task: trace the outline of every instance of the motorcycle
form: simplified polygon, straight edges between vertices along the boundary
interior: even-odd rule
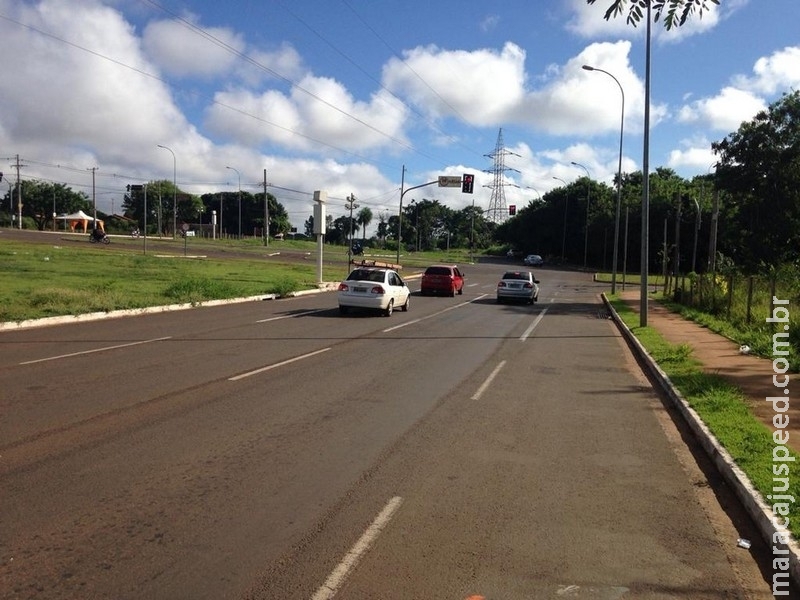
[[[140,232],[138,228],[135,228],[131,230],[130,234],[132,238],[136,239],[140,237]]]
[[[101,243],[108,244],[110,243],[110,239],[107,234],[103,231],[99,229],[94,229],[90,235],[90,243]]]

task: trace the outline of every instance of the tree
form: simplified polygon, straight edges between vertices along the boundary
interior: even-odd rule
[[[171,203],[173,196],[174,185],[170,180],[150,181],[146,186],[146,205],[147,211],[146,220],[148,227],[155,226],[158,232],[163,233],[167,230],[167,224],[171,227],[172,219],[167,217],[164,211],[165,199]],[[132,190],[127,191],[123,199],[122,208],[126,217],[131,218],[140,223],[145,224],[145,190]]]
[[[727,192],[736,211],[727,216],[733,221],[727,224],[728,234],[734,234],[738,242],[733,259],[753,270],[764,264],[775,266],[781,263],[800,259],[800,90],[785,95],[721,141],[712,144],[712,148],[719,157],[716,170],[716,187]]]
[[[307,236],[312,238],[315,237],[314,232],[314,218],[311,214],[304,223],[304,234]]]
[[[331,222],[326,235],[326,240],[333,244],[345,244],[349,238],[351,230],[355,233],[358,229],[355,223],[356,219],[350,219],[349,215],[345,215],[337,218]]]
[[[52,214],[71,213],[82,210],[90,215],[92,205],[85,193],[81,192],[76,192],[63,184],[55,184],[34,180],[24,180],[20,182],[22,202],[22,217],[31,217],[39,230],[44,230],[48,223],[52,223]],[[16,209],[18,192],[16,186],[11,188],[14,192],[12,209]]]
[[[286,209],[277,199],[274,195],[267,193],[269,225],[269,234],[273,237],[278,234],[285,234],[291,231],[291,224]],[[243,192],[243,199],[244,225],[243,232],[252,230],[254,226],[263,227],[264,221],[264,193],[262,192],[251,196],[245,205],[245,197]],[[313,218],[310,223],[313,229]],[[307,236],[313,234],[307,232]]]
[[[377,229],[377,235],[380,240],[382,245],[385,245],[386,239],[389,231],[388,222],[388,216],[385,212],[379,213],[379,223]]]
[[[691,14],[695,12],[701,17],[704,12],[710,9],[710,4],[719,5],[721,0],[631,0],[628,9],[627,23],[636,26],[643,19],[649,1],[651,5],[651,9],[654,13],[654,21],[659,21],[665,10],[666,14],[664,24],[667,30],[683,25]],[[614,18],[623,13],[630,0],[613,0],[603,17],[607,20]],[[588,4],[593,5],[597,0],[587,0]]]
[[[362,246],[365,242],[366,231],[368,226],[371,222],[373,218],[373,212],[367,207],[363,207],[358,213],[356,221],[361,228],[362,232]]]

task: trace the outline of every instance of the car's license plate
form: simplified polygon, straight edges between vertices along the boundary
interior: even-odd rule
[[[354,287],[354,292],[357,293],[365,293],[367,292],[367,288],[365,287]]]

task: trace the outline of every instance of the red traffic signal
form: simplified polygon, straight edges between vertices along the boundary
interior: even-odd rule
[[[474,175],[470,174],[463,174],[462,179],[462,193],[473,193],[474,181]]]
[[[508,209],[509,213],[510,216],[514,216],[516,213],[516,205],[509,205]]]

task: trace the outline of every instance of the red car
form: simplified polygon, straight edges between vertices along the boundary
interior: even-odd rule
[[[452,296],[463,293],[464,279],[464,275],[456,265],[432,265],[426,269],[421,279],[421,294],[426,295],[440,293],[446,294]]]

